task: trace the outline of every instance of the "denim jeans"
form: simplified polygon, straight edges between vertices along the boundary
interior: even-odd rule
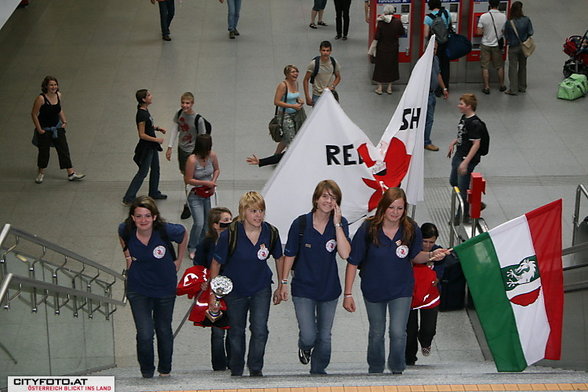
[[[158,1],[160,16],[160,21],[162,36],[165,36],[171,34],[169,29],[175,13],[175,7],[174,0],[166,0],[164,1]]]
[[[149,194],[151,197],[160,193],[159,188],[160,169],[158,151],[151,149],[146,151],[142,161],[141,162],[138,171],[132,180],[123,198],[123,202],[131,202],[135,199],[140,188],[148,172],[150,171],[149,184]]]
[[[249,344],[249,349],[247,359],[247,365],[251,373],[261,371],[263,367],[265,348],[269,333],[267,325],[269,316],[270,303],[271,297],[271,285],[248,297],[235,297],[230,294],[225,297],[228,309],[227,313],[229,318],[229,323],[231,327],[228,331],[228,337],[230,344],[230,366],[232,375],[242,375],[245,363],[245,330],[247,323],[247,316],[249,312],[249,327],[251,334]]]
[[[242,0],[227,0],[228,10],[228,31],[232,31],[236,30],[238,23],[240,14],[241,4]]]
[[[428,309],[419,309],[411,310],[410,313],[407,325],[407,335],[406,352],[405,357],[407,362],[411,362],[413,363],[417,361],[418,343],[420,343],[421,347],[430,347],[433,339],[436,333],[437,316],[439,307]],[[419,324],[419,312],[420,314],[420,327]]]
[[[213,327],[211,329],[211,358],[212,366],[213,370],[226,370],[230,356],[230,347],[228,339],[225,339],[226,331],[227,330],[219,328]]]
[[[211,202],[210,198],[204,198],[197,195],[194,192],[190,192],[188,196],[188,203],[193,220],[193,225],[190,232],[188,247],[190,252],[195,251],[197,246],[205,236],[207,224],[208,215],[211,208]]]
[[[434,92],[429,92],[428,98],[426,120],[424,134],[424,146],[432,144],[431,138],[430,137],[434,118],[436,103],[436,97]]]
[[[312,350],[310,374],[326,374],[325,369],[329,364],[331,356],[331,332],[336,310],[338,299],[330,301],[316,301],[309,298],[299,297],[292,296],[292,300],[294,304],[296,316],[299,328],[299,334],[298,347],[303,350]]]
[[[389,339],[390,343],[388,359],[388,368],[393,372],[402,372],[406,366],[405,362],[406,330],[412,297],[403,297],[385,302],[375,303],[365,300],[369,324],[367,360],[369,367],[369,373],[383,373],[385,365],[385,341],[384,336],[386,325],[386,314],[388,309],[390,314],[389,331]]]
[[[159,373],[170,373],[172,365],[173,344],[172,319],[175,301],[176,296],[161,298],[148,297],[138,293],[132,292],[128,292],[127,294],[137,331],[136,340],[138,361],[140,365],[140,370],[144,377],[152,377],[155,370],[153,342],[154,332],[157,337],[157,347],[159,363],[157,369]]]
[[[464,202],[465,216],[469,216],[469,204],[467,198],[467,190],[469,189],[470,181],[470,176],[478,162],[470,161],[465,175],[458,175],[458,168],[463,160],[460,156],[455,155],[452,159],[452,169],[450,175],[450,186],[456,186],[459,188],[461,196]]]

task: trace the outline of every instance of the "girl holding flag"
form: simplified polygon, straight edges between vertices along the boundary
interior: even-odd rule
[[[406,327],[411,305],[414,283],[412,263],[423,263],[440,260],[449,253],[446,249],[437,249],[428,252],[422,251],[422,234],[415,222],[407,216],[407,202],[405,192],[399,188],[389,188],[382,196],[374,216],[366,219],[354,236],[345,276],[345,286],[343,307],[351,313],[356,310],[352,289],[357,269],[361,267],[361,288],[369,320],[369,331],[367,357],[370,373],[383,373],[385,365],[384,335],[386,324],[386,313],[390,313],[389,329],[390,343],[388,359],[388,367],[393,374],[402,374],[405,368]]]

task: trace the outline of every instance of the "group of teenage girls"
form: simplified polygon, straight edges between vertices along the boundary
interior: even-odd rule
[[[287,301],[291,295],[299,328],[298,357],[301,363],[310,365],[310,374],[325,374],[331,358],[331,332],[337,304],[343,292],[343,307],[350,312],[356,311],[358,295],[352,289],[358,268],[361,279],[361,290],[369,322],[367,357],[370,373],[383,373],[386,367],[385,333],[387,322],[390,340],[387,359],[387,368],[394,374],[402,374],[407,364],[415,364],[417,343],[407,343],[407,329],[415,285],[413,265],[433,266],[443,262],[449,251],[434,245],[438,232],[427,229],[425,238],[416,223],[407,216],[407,203],[404,191],[399,188],[390,188],[383,193],[374,215],[366,219],[350,241],[349,226],[340,209],[342,194],[338,185],[332,180],[324,180],[317,185],[312,196],[312,210],[292,221],[284,251],[277,229],[264,220],[266,207],[263,197],[257,192],[251,191],[244,194],[239,201],[238,216],[233,223],[231,212],[225,208],[214,208],[209,212],[207,234],[197,247],[194,263],[208,267],[209,281],[218,275],[224,275],[233,281],[233,291],[225,297],[229,325],[227,343],[222,330],[212,327],[212,354],[213,370],[223,370],[229,368],[232,376],[243,376],[246,365],[250,376],[262,376],[265,349],[269,333],[268,324],[270,305]],[[187,246],[188,236],[183,226],[164,223],[152,198],[143,195],[131,203],[128,218],[119,227],[119,234],[128,269],[128,297],[137,329],[137,353],[143,377],[152,377],[155,371],[153,348],[154,330],[157,337],[159,360],[158,371],[160,376],[169,376],[173,346],[171,319],[175,297],[176,274]],[[432,341],[431,327],[421,327],[428,336],[409,331],[408,335],[420,341],[423,354],[428,355]],[[347,261],[343,291],[339,279],[336,254]],[[216,305],[215,296],[211,294],[208,305],[214,312]],[[249,319],[250,338],[247,351],[245,334]],[[270,256],[275,260],[276,277],[269,266]],[[177,255],[170,241],[179,243]],[[278,285],[272,295],[272,281],[277,281]]]

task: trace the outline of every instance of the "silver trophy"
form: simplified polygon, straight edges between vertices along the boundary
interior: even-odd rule
[[[211,311],[210,307],[206,312],[206,317],[213,323],[224,314],[220,309],[220,302],[221,298],[225,296],[231,292],[233,288],[233,284],[230,278],[223,276],[219,275],[212,279],[210,283],[210,287],[215,296],[215,302],[214,307],[217,311]]]

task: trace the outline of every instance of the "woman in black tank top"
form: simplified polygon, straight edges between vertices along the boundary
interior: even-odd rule
[[[57,152],[61,169],[66,169],[69,181],[75,181],[83,179],[85,175],[80,173],[76,173],[72,165],[65,132],[67,121],[61,106],[61,96],[59,92],[57,79],[51,76],[46,76],[42,84],[42,93],[35,99],[31,115],[35,128],[33,142],[38,148],[38,158],[37,160],[38,172],[35,182],[39,184],[43,183],[45,170],[48,165],[51,146],[55,147]]]

